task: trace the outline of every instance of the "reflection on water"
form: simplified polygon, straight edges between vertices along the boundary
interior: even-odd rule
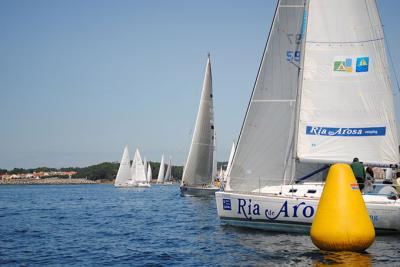
[[[346,266],[396,266],[400,255],[399,236],[377,236],[373,245],[364,253],[335,252],[337,253],[322,252],[313,245],[308,235],[281,234],[221,225],[217,215],[215,198],[180,197],[179,186],[154,186],[148,189],[139,188],[119,189],[111,185],[43,186],[0,186],[0,265],[23,266],[188,266],[321,266],[329,265]]]
[[[319,267],[326,266],[353,266],[358,267],[356,266],[365,267],[372,266],[371,262],[373,257],[368,253],[348,252],[345,251],[341,252],[331,252],[321,251],[323,258],[315,261],[313,266]]]

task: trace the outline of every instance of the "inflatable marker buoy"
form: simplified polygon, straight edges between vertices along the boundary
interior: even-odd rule
[[[313,243],[321,250],[334,251],[362,251],[368,248],[373,242],[375,238],[375,231],[354,175],[350,166],[346,164],[336,164],[330,167],[330,168],[311,228],[311,238]]]

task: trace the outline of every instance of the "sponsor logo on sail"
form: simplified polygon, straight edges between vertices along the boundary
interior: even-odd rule
[[[341,72],[350,72],[350,74],[353,70],[352,65],[352,60],[351,58],[347,58],[344,60],[334,61],[334,71]]]
[[[385,136],[386,134],[386,127],[378,127],[356,128],[333,128],[329,127],[309,126],[310,125],[306,126],[306,135],[310,135],[331,136],[338,136],[353,137],[376,136]]]
[[[229,199],[223,199],[223,209],[225,210],[229,210],[233,209],[231,207],[231,200]]]
[[[358,57],[356,61],[356,72],[368,72],[369,62],[369,57]]]
[[[333,67],[333,71],[335,72],[350,73],[357,73],[368,72],[369,70],[369,58],[368,56],[364,56],[362,57],[353,57],[339,58],[334,60]]]

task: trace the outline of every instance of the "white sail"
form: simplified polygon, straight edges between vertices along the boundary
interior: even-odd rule
[[[165,175],[164,182],[170,182],[171,178],[172,178],[171,173],[172,164],[171,162],[171,158],[170,156],[169,160],[166,173]]]
[[[152,171],[150,163],[148,163],[147,170],[147,179],[148,183],[150,183],[152,179]]]
[[[292,178],[294,166],[292,151],[293,147],[296,104],[300,59],[300,50],[304,33],[304,26],[306,18],[305,5],[305,0],[282,0],[278,2],[270,32],[246,114],[238,141],[227,181],[226,190],[251,191],[269,185],[279,185]]]
[[[130,160],[128,146],[125,146],[122,157],[117,174],[114,185],[117,186],[124,186],[128,184],[130,180]]]
[[[211,184],[213,172],[214,150],[214,125],[213,102],[212,80],[210,56],[209,56],[207,61],[201,97],[194,131],[189,153],[183,173],[182,181],[185,185],[194,186],[198,185]]]
[[[301,161],[322,162],[350,162],[355,156],[365,163],[376,164],[394,164],[399,162],[398,142],[393,100],[382,27],[375,0],[319,0],[309,2],[309,15],[305,48],[304,68],[301,92],[301,103],[298,133],[298,146],[297,154]]]
[[[157,183],[163,183],[164,181],[164,170],[165,166],[163,165],[165,165],[164,160],[164,156],[163,154],[161,160],[160,164],[158,176],[157,181]]]
[[[235,151],[235,142],[233,142],[232,145],[228,161],[227,166],[225,173],[223,177],[224,181],[228,180],[227,179],[227,177],[231,168],[233,158]]]
[[[146,157],[144,157],[143,162],[144,167],[144,171],[146,175],[147,178],[147,167],[148,165]]]
[[[137,149],[133,160],[132,164],[134,172],[132,172],[132,182],[135,183],[143,183],[147,181],[146,175],[144,167],[140,154],[139,149]]]

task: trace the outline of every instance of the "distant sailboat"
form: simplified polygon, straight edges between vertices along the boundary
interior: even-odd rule
[[[117,174],[114,185],[117,187],[124,187],[129,186],[130,182],[131,175],[130,168],[130,160],[128,146],[125,146],[122,157]]]
[[[150,183],[152,179],[152,171],[150,163],[148,163],[147,168],[147,182]]]
[[[147,181],[147,175],[146,177],[145,167],[142,161],[140,154],[139,149],[137,149],[132,163],[131,172],[131,183],[133,186],[142,187],[150,187],[150,185]]]
[[[212,184],[215,173],[215,164],[214,162],[215,144],[213,99],[212,80],[210,56],[209,54],[206,66],[201,98],[194,131],[189,153],[184,170],[182,179],[182,183],[180,187],[181,195],[201,196],[208,195],[213,195],[219,188]]]
[[[157,184],[162,184],[164,181],[164,170],[165,166],[163,165],[165,165],[164,160],[164,156],[163,154],[161,160],[160,164],[158,176],[157,180]]]
[[[164,184],[172,184],[171,180],[172,176],[171,170],[172,172],[172,165],[171,158],[170,156],[169,161],[167,166],[167,170],[164,178]]]

